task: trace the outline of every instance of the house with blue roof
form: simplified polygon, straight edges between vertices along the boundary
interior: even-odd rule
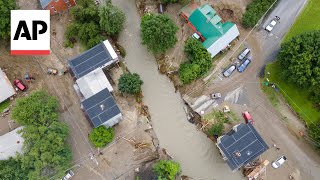
[[[227,48],[232,41],[239,36],[239,32],[237,27],[235,23],[229,22],[222,22],[222,19],[218,16],[216,12],[209,4],[205,4],[199,7],[196,4],[192,3],[181,9],[180,16],[186,20],[188,24],[199,37],[202,41],[202,44],[207,50],[211,55],[213,57],[226,48]]]

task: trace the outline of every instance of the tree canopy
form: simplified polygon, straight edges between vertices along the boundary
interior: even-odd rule
[[[90,134],[89,137],[90,142],[96,147],[99,148],[106,146],[108,143],[112,142],[112,141],[114,137],[114,132],[113,128],[107,128],[104,126],[99,126],[95,128],[94,128]]]
[[[157,175],[159,180],[160,179],[174,180],[176,176],[177,175],[179,174],[181,170],[180,169],[180,165],[178,163],[168,160],[161,160],[155,164],[153,168],[154,171]]]
[[[142,18],[140,28],[141,26],[141,29],[142,43],[147,45],[148,49],[154,53],[156,54],[159,53],[163,53],[167,50],[173,47],[177,41],[176,33],[178,29],[177,25],[172,21],[168,15],[162,14],[158,15],[152,14],[145,14]]]
[[[320,85],[320,31],[314,31],[312,32],[308,32],[294,37],[289,41],[282,44],[280,51],[278,55],[278,58],[282,67],[282,76],[289,81],[294,83],[298,86],[305,89],[309,90],[314,96],[314,100],[318,103],[320,102],[320,93],[319,89]]]
[[[0,1],[0,39],[4,39],[9,37],[10,33],[10,11],[15,9],[16,5],[16,0],[8,0],[4,1]]]
[[[119,80],[118,85],[119,91],[123,93],[134,94],[132,95],[137,94],[141,92],[141,87],[143,83],[143,82],[140,78],[140,76],[136,73],[125,73],[123,74],[122,74]]]
[[[43,91],[39,91],[35,92],[32,92],[29,96],[18,99],[16,105],[12,111],[12,118],[20,124],[23,125],[23,129],[19,131],[24,139],[23,154],[18,156],[15,160],[15,165],[18,172],[28,172],[23,175],[29,179],[46,179],[54,174],[57,174],[61,176],[64,174],[64,169],[68,166],[71,161],[72,156],[70,147],[66,143],[69,130],[66,124],[58,121],[58,103],[57,99],[49,95]],[[10,171],[10,167],[4,167],[6,171]],[[18,176],[15,174],[10,174],[13,176]]]
[[[25,175],[28,174],[28,171],[21,168],[21,163],[19,159],[10,158],[7,160],[1,160],[0,163],[0,179],[7,180],[26,180],[29,178]]]
[[[264,14],[270,7],[275,1],[276,0],[253,0],[246,8],[246,10],[242,18],[242,24],[247,28],[255,26]]]
[[[116,36],[123,28],[123,24],[125,20],[124,14],[121,10],[114,6],[109,2],[104,5],[99,9],[92,0],[88,0],[86,1],[82,0],[77,2],[77,6],[72,7],[70,12],[74,20],[73,22],[68,25],[65,33],[66,37],[65,46],[69,47],[73,47],[74,43],[78,41],[87,48],[90,48],[96,45],[102,41],[106,39],[105,33],[111,36]]]
[[[198,78],[202,76],[209,71],[212,65],[212,60],[210,55],[208,51],[204,48],[199,40],[193,38],[189,38],[186,42],[184,52],[185,50],[186,56],[187,54],[188,61],[181,64],[179,70],[179,76],[181,81],[185,84],[187,84]]]
[[[125,15],[118,7],[114,6],[110,3],[105,4],[107,5],[102,6],[99,10],[100,22],[99,22],[101,27],[107,34],[112,36],[116,36],[120,33],[123,28],[123,26],[125,19]]]

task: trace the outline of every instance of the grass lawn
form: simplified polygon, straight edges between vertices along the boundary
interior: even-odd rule
[[[5,109],[10,105],[10,101],[8,100],[5,101],[1,103],[0,104],[0,113],[2,113],[4,109]]]
[[[266,73],[266,78],[268,78],[271,82],[275,82],[278,86],[282,95],[287,101],[290,105],[298,114],[302,119],[306,121],[307,125],[308,124],[312,121],[313,122],[318,122],[320,119],[320,112],[316,109],[313,106],[312,102],[310,101],[308,96],[309,94],[305,91],[298,88],[293,84],[287,82],[281,78],[280,77],[281,69],[279,61],[274,62],[276,63],[267,64],[265,72],[269,72],[270,72],[270,76]]]
[[[299,17],[298,17],[288,33],[286,35],[284,39],[284,41],[290,40],[292,37],[301,33],[314,30],[320,30],[320,20],[319,22],[320,16],[320,9],[319,4],[320,6],[320,0],[307,0],[309,1],[304,10],[301,12]]]

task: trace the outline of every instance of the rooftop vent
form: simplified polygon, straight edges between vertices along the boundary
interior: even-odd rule
[[[103,111],[105,107],[104,104],[101,104],[100,107],[101,110]]]
[[[237,151],[233,154],[237,157],[240,157],[241,155],[242,154],[238,151]]]

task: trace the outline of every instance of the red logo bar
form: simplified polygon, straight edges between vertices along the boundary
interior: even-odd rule
[[[11,55],[50,55],[50,50],[11,50]]]

